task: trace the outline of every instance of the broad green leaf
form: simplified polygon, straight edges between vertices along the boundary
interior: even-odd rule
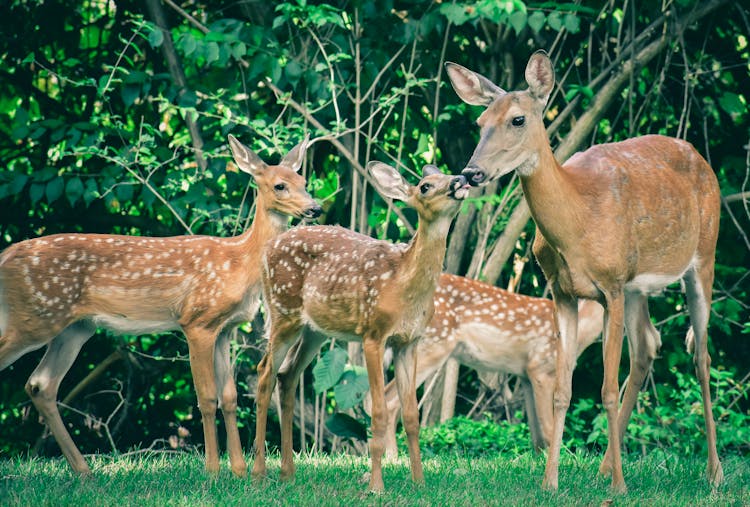
[[[572,13],[567,13],[564,18],[564,23],[565,29],[571,33],[578,33],[580,29],[580,18]]]
[[[527,21],[528,25],[534,33],[538,33],[542,28],[546,22],[546,18],[545,14],[541,11],[536,11],[532,12],[532,14],[528,16],[528,20]]]
[[[84,186],[82,181],[79,177],[75,177],[67,181],[65,188],[65,194],[71,206],[74,206],[84,193]]]
[[[518,34],[524,29],[527,24],[527,15],[525,11],[518,10],[511,13],[509,19],[511,25],[517,34]]]
[[[361,403],[365,395],[369,389],[369,383],[365,367],[355,367],[352,369],[344,372],[339,381],[334,387],[334,393],[337,405],[342,410],[346,410],[354,407]]]
[[[195,37],[191,34],[193,33],[185,32],[181,38],[181,43],[184,54],[187,56],[191,55],[195,51],[197,47],[197,43]]]
[[[29,190],[30,198],[32,206],[33,205],[37,204],[41,199],[44,194],[45,189],[46,185],[41,183],[32,183]]]
[[[731,117],[734,122],[738,122],[742,116],[744,116],[747,112],[747,107],[746,102],[743,96],[730,92],[724,92],[719,99],[719,104],[724,111]]]
[[[476,16],[474,9],[470,10],[464,5],[449,3],[451,4],[446,3],[441,5],[439,11],[452,23],[456,25],[461,25]]]
[[[86,180],[85,186],[85,190],[83,194],[83,199],[87,207],[94,199],[100,196],[97,185],[96,181],[92,178]]]
[[[21,192],[28,181],[29,180],[29,176],[25,174],[21,173],[15,173],[13,178],[10,180],[9,184],[10,192],[13,194],[17,194]]]
[[[325,421],[326,427],[334,434],[340,437],[357,439],[363,441],[367,441],[367,428],[363,423],[344,413],[335,413]]]
[[[562,28],[563,24],[562,18],[560,13],[555,11],[556,12],[551,12],[547,18],[547,23],[553,30],[558,31]]]
[[[334,348],[324,353],[318,361],[313,369],[314,384],[313,386],[316,393],[320,393],[333,387],[341,377],[345,369],[347,358],[347,353],[342,349],[334,347]]]
[[[164,36],[163,31],[158,27],[154,26],[148,37],[149,43],[153,48],[159,47],[163,44]]]
[[[219,47],[216,42],[209,42],[206,46],[206,60],[208,64],[210,64],[218,60],[220,56]]]
[[[64,189],[64,180],[61,176],[57,176],[48,183],[47,183],[45,191],[46,198],[48,203],[53,203],[62,196]]]

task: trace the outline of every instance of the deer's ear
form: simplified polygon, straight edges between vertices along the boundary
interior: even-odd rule
[[[260,172],[264,170],[267,166],[254,152],[237,140],[231,133],[228,137],[230,148],[234,159],[240,170],[255,176]]]
[[[289,151],[279,164],[292,169],[296,172],[299,171],[303,163],[309,143],[309,133],[307,133],[302,141]]]
[[[442,174],[438,167],[432,164],[427,164],[423,166],[422,171],[422,177],[426,177],[426,176],[438,174]]]
[[[542,50],[537,50],[530,58],[525,71],[525,78],[529,86],[530,93],[538,100],[546,105],[553,88],[555,80],[555,73],[551,62],[546,52]]]
[[[498,97],[507,93],[505,91],[493,83],[489,79],[462,66],[448,61],[445,65],[448,76],[454,89],[460,98],[465,102],[472,105],[488,106]]]
[[[367,164],[367,169],[373,178],[373,180],[380,194],[388,198],[404,201],[408,199],[410,186],[407,182],[396,169],[384,163],[377,161],[372,161]]]

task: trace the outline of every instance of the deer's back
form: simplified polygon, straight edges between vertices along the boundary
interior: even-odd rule
[[[311,226],[294,228],[280,236],[267,247],[264,257],[266,292],[269,296],[269,304],[274,307],[283,315],[295,316],[314,328],[349,335],[358,335],[373,316],[373,310],[378,306],[383,286],[394,276],[404,250],[404,245],[396,245],[382,241],[336,226]]]

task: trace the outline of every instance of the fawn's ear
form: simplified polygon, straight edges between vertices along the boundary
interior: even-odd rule
[[[291,168],[296,172],[298,172],[302,166],[309,143],[309,133],[307,133],[302,141],[289,151],[286,156],[282,160],[280,165]]]
[[[423,166],[422,171],[422,177],[424,177],[437,174],[442,174],[438,167],[432,164],[427,164]]]
[[[529,92],[540,102],[545,106],[552,91],[555,81],[555,73],[550,59],[544,50],[537,50],[530,58],[525,71],[525,78],[529,87]]]
[[[410,186],[409,184],[396,169],[384,163],[377,161],[372,161],[367,164],[367,170],[373,178],[374,183],[378,190],[383,196],[404,201],[408,199]]]
[[[231,133],[228,137],[230,148],[234,159],[240,170],[255,176],[268,166],[250,149],[237,140]]]
[[[496,98],[507,93],[487,78],[460,65],[448,61],[445,65],[451,83],[458,96],[465,102],[471,105],[489,106]]]

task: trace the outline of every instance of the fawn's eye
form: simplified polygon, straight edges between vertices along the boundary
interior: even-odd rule
[[[422,194],[426,194],[432,187],[432,185],[428,183],[425,183],[420,186],[420,191]]]
[[[513,126],[518,127],[523,126],[525,122],[525,116],[517,116],[513,118],[511,122]]]
[[[282,191],[286,189],[286,185],[283,183],[278,183],[274,185],[274,190],[278,191]]]

